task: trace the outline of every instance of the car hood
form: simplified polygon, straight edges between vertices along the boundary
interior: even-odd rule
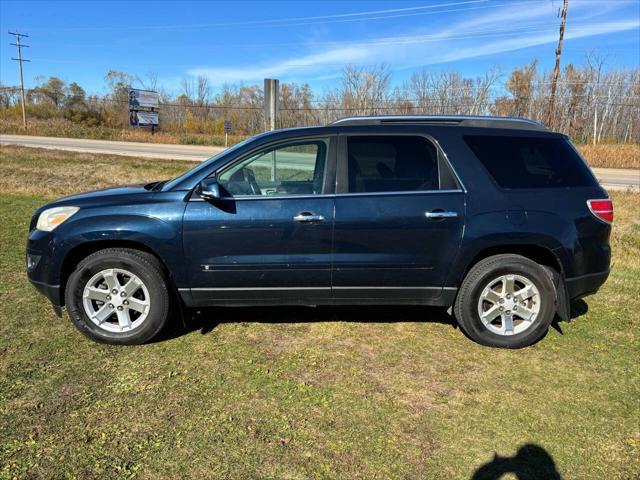
[[[83,203],[97,201],[103,201],[109,199],[106,197],[126,197],[131,196],[132,201],[135,201],[136,196],[142,194],[151,194],[152,190],[144,187],[148,184],[139,184],[135,185],[131,185],[111,187],[72,195],[60,198],[51,203],[50,205],[67,205],[80,202]]]
[[[35,228],[35,223],[42,212],[47,209],[64,206],[72,206],[80,208],[80,213],[74,216],[74,220],[96,211],[109,212],[113,214],[136,214],[143,211],[148,215],[148,205],[158,201],[159,196],[164,197],[164,202],[172,202],[185,192],[177,192],[174,197],[152,187],[159,185],[159,181],[154,183],[112,187],[68,196],[55,200],[39,207],[33,214],[31,222],[31,229]]]
[[[61,206],[74,206],[82,208],[88,207],[114,205],[131,205],[143,202],[155,193],[149,186],[150,184],[141,184],[137,185],[132,185],[112,187],[93,191],[66,196],[43,205],[34,212],[34,216],[38,215],[45,209]]]

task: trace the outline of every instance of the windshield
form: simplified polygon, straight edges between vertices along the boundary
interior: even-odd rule
[[[229,148],[222,151],[200,164],[172,180],[169,181],[164,184],[163,190],[170,190],[184,179],[189,176],[202,170],[207,168],[211,163],[228,154],[230,154],[239,149],[251,141],[252,141],[257,137],[250,137],[239,143]]]

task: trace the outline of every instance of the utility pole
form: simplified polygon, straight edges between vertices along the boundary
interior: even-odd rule
[[[24,87],[23,74],[23,62],[28,62],[31,60],[24,59],[22,58],[21,49],[23,47],[30,47],[21,43],[20,41],[21,37],[28,37],[28,34],[22,34],[18,32],[7,32],[11,35],[14,35],[16,39],[16,43],[9,44],[17,47],[18,54],[18,58],[11,58],[19,63],[20,86],[21,94],[22,113],[23,121],[23,128],[26,129],[25,95]]]
[[[560,63],[566,18],[569,0],[563,0],[563,6],[561,16],[561,22],[559,32],[559,37],[558,46],[556,50],[556,59],[553,80],[551,86],[551,96],[548,111],[547,126],[551,128],[554,113],[555,103],[555,98],[558,78],[559,76]]]
[[[264,105],[265,127],[265,131],[272,131],[276,129],[276,122],[279,106],[279,80],[266,78],[264,81]],[[277,165],[276,152],[274,149],[271,153],[271,181],[277,181]]]
[[[275,79],[264,79],[264,103],[265,125],[265,131],[271,130],[275,130],[279,104],[279,80]]]

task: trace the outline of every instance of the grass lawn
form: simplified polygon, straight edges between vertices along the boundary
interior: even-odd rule
[[[150,181],[174,175],[194,164],[145,160],[3,147],[0,153],[0,365],[0,478],[208,478],[447,479],[498,478],[501,472],[519,470],[521,479],[550,478],[555,469],[563,479],[632,479],[640,473],[640,376],[638,372],[640,308],[640,195],[613,192],[616,213],[613,273],[600,293],[574,305],[576,317],[571,324],[561,323],[535,346],[514,352],[477,346],[465,337],[442,310],[423,308],[269,308],[207,310],[188,328],[173,327],[156,343],[131,348],[94,344],[77,332],[66,317],[61,320],[27,282],[24,270],[24,248],[30,214],[50,197],[116,182]]]

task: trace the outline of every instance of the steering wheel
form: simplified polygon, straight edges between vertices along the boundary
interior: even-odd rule
[[[250,168],[244,167],[241,170],[243,177],[244,181],[250,186],[251,193],[254,195],[262,195],[261,190],[255,178],[254,172]]]

